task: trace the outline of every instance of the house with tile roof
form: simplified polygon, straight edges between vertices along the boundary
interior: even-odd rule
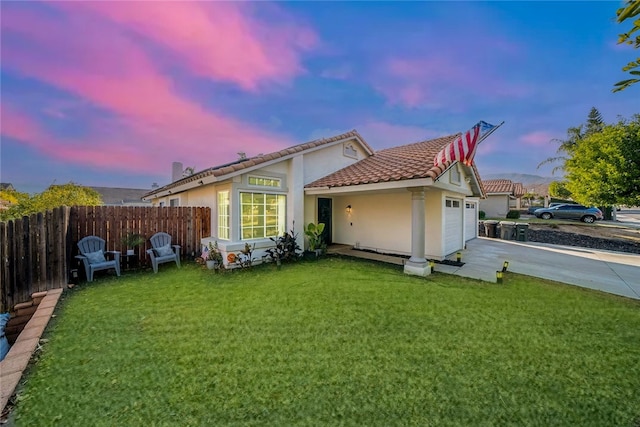
[[[433,157],[460,134],[453,135],[382,150],[375,152],[356,130],[346,133],[297,145],[276,152],[239,160],[200,171],[149,192],[142,198],[158,206],[209,206],[212,211],[212,236],[201,243],[217,240],[223,254],[240,251],[246,243],[255,245],[255,258],[274,244],[269,238],[280,235],[294,227],[299,232],[300,246],[304,245],[302,228],[309,223],[325,223],[325,242],[351,245],[357,248],[412,256],[405,264],[405,272],[422,276],[430,273],[425,259],[441,259],[463,248],[466,241],[477,237],[478,199],[484,196],[481,180],[474,164],[468,166],[456,161],[433,167]]]
[[[527,192],[521,183],[515,183],[507,179],[495,179],[493,180],[483,180],[483,186],[486,194],[486,198],[480,200],[480,210],[485,212],[486,216],[490,218],[505,218],[509,210],[517,210],[521,209],[521,198]]]
[[[143,201],[142,198],[150,190],[146,189],[125,188],[111,187],[99,187],[94,186],[88,187],[99,193],[102,199],[103,204],[107,206],[149,206],[152,204],[148,201]]]

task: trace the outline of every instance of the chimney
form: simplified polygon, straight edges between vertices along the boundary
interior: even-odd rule
[[[171,182],[175,182],[183,177],[183,164],[180,162],[173,162],[172,165],[172,177]]]

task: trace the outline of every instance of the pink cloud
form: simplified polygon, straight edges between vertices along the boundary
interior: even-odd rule
[[[116,163],[123,164],[122,157],[126,157],[128,149],[125,144],[120,146],[102,138],[96,145],[88,145],[79,140],[70,139],[62,140],[50,135],[35,119],[26,113],[17,110],[11,106],[3,103],[1,106],[2,110],[2,126],[0,133],[3,137],[14,139],[52,157],[85,165],[98,167],[111,166]],[[114,148],[106,151],[105,146]]]
[[[543,131],[536,131],[524,135],[520,137],[520,141],[525,145],[537,147],[548,146],[550,141],[554,138],[551,134]]]
[[[14,116],[9,130],[14,138],[39,146],[46,140],[48,152],[59,158],[77,162],[88,162],[97,166],[120,169],[125,165],[138,172],[157,173],[158,167],[177,159],[202,168],[235,158],[237,151],[269,152],[291,144],[288,138],[262,131],[238,120],[209,110],[185,97],[177,91],[172,80],[163,74],[149,56],[116,25],[106,23],[101,18],[71,11],[66,15],[54,17],[17,8],[3,8],[2,31],[21,39],[21,44],[2,43],[3,69],[8,69],[22,76],[36,79],[88,102],[105,113],[81,124],[88,129],[84,140],[54,137],[44,128],[36,126],[34,117]],[[261,79],[259,74],[246,74],[237,81],[250,86]],[[58,117],[58,119],[77,120],[78,116]],[[119,8],[129,3],[118,3]]]
[[[310,29],[299,25],[282,13],[278,15],[280,19],[276,25],[253,18],[248,4],[225,2],[83,2],[66,3],[55,2],[56,6],[71,12],[82,10],[109,20],[126,29],[141,35],[164,47],[180,58],[180,64],[188,68],[191,73],[216,80],[232,82],[247,90],[256,90],[260,83],[273,81],[278,82],[287,81],[305,71],[300,59],[300,53],[313,48],[317,43],[317,36]]]
[[[456,40],[445,40],[438,43],[438,38],[432,34],[422,34],[414,40],[408,40],[403,53],[394,51],[375,59],[382,65],[375,68],[370,78],[370,82],[377,91],[384,95],[391,104],[397,104],[409,107],[446,108],[461,112],[469,96],[481,96],[485,99],[520,98],[532,92],[528,84],[506,81],[499,65],[508,57],[510,61],[515,61],[518,56],[518,48],[511,43],[493,36],[483,36],[480,30],[478,38],[460,46]],[[438,49],[429,48],[436,44]],[[433,33],[439,34],[434,28]],[[426,39],[432,44],[425,43]]]

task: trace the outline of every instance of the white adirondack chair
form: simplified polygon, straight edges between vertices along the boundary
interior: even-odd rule
[[[80,240],[77,244],[80,254],[75,257],[83,261],[87,279],[91,283],[93,280],[94,272],[100,270],[115,269],[117,276],[120,276],[120,251],[105,251],[105,240],[96,236],[87,236]],[[105,255],[112,254],[114,259],[108,260]]]
[[[152,249],[147,250],[147,253],[150,257],[154,273],[158,273],[158,265],[164,263],[171,262],[175,262],[180,269],[180,253],[181,245],[171,245],[171,237],[168,233],[162,232],[158,232],[150,238]]]

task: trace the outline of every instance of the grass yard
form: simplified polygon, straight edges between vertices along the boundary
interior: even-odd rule
[[[179,269],[164,265],[157,276],[147,272],[110,279],[103,276],[66,294],[47,332],[48,342],[29,374],[12,416],[18,426],[102,426],[337,425],[382,426],[406,425],[435,426],[640,426],[640,303],[532,278],[509,274],[504,285],[489,284],[437,273],[425,279],[404,275],[399,268],[360,261],[329,258],[318,261],[286,265],[279,272],[271,265],[219,275],[192,264]]]

